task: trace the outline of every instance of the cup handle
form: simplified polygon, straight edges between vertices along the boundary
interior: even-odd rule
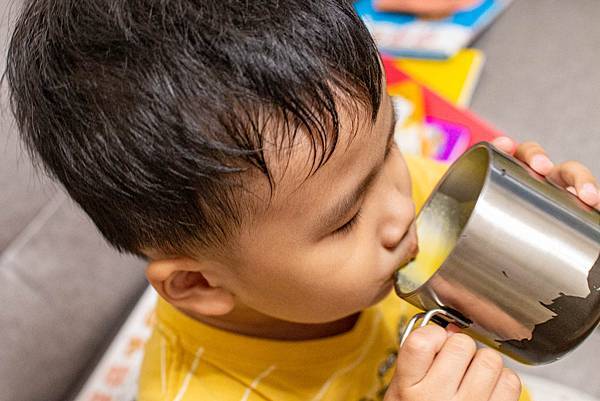
[[[437,322],[434,318],[438,316],[442,317],[442,321],[447,324],[452,323],[457,324],[461,328],[465,328],[469,326],[470,322],[464,318],[444,309],[432,309],[426,312],[414,315],[407,325],[401,336],[400,343],[401,348],[407,338],[414,329],[418,321],[422,320],[419,327],[424,327],[431,321],[435,322],[441,325],[438,318]]]

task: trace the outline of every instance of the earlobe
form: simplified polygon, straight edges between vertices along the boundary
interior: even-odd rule
[[[209,270],[209,262],[198,261],[188,258],[168,258],[151,261],[146,269],[146,277],[162,298],[174,306],[192,315],[217,316],[231,312],[235,305],[234,296],[229,290],[219,286],[212,286],[206,275]]]

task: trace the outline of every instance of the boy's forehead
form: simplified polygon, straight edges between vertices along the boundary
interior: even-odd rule
[[[378,137],[379,131],[383,129],[392,111],[388,96],[384,94],[376,121],[372,121],[370,112],[363,108],[353,113],[344,108],[340,113],[340,125],[338,141],[333,152],[327,162],[314,171],[313,161],[314,153],[314,146],[306,135],[301,135],[288,152],[270,152],[266,158],[275,183],[268,211],[272,212],[282,209],[296,208],[296,213],[303,213],[320,205],[314,203],[329,196],[332,189],[346,187],[360,176],[366,174],[373,165],[373,160],[377,158],[381,150],[380,141]]]

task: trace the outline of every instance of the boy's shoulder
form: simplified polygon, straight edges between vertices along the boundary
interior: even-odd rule
[[[396,350],[398,319],[407,304],[392,294],[378,305],[364,311],[352,331],[341,335],[311,341],[276,341],[243,336],[216,329],[191,319],[161,300],[157,308],[157,322],[153,333],[146,346],[139,387],[138,401],[173,399],[180,401],[203,399],[228,400],[305,400],[315,399],[344,400],[377,399],[377,392],[384,388],[380,371],[381,364]],[[383,373],[387,382],[389,371]]]

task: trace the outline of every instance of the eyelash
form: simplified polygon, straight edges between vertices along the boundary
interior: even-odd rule
[[[361,214],[361,209],[359,209],[357,213],[347,222],[332,233],[335,235],[343,235],[349,233],[357,224]],[[385,156],[385,160],[387,160],[389,155],[396,145],[394,138],[386,146]]]
[[[334,231],[333,235],[343,235],[348,233],[355,227],[358,222],[361,215],[361,211],[359,208],[359,210],[350,220],[340,227]]]

